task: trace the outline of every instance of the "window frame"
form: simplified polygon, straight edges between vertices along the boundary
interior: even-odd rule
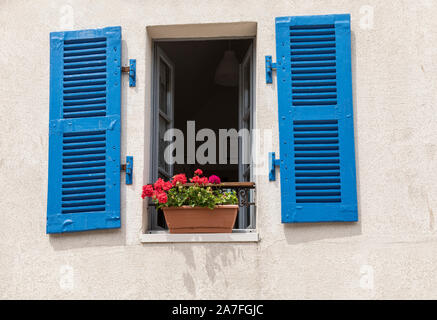
[[[152,69],[151,86],[151,130],[149,178],[151,183],[157,179],[159,175],[157,170],[158,162],[158,153],[157,155],[159,140],[159,123],[157,124],[155,120],[159,115],[159,91],[157,79],[159,70],[159,63],[156,63],[159,57],[166,57],[165,53],[159,48],[159,42],[164,42],[172,41],[176,42],[183,41],[199,41],[222,40],[239,40],[248,39],[253,40],[248,50],[251,50],[251,84],[250,100],[251,98],[250,122],[251,130],[255,129],[256,100],[255,102],[256,78],[256,35],[254,36],[238,36],[220,37],[180,38],[155,38],[151,39],[152,56],[151,63]],[[249,201],[254,203],[251,207],[251,223],[247,228],[237,229],[233,229],[232,234],[245,233],[256,233],[256,187],[252,190],[248,189],[249,195]],[[144,232],[146,234],[168,234],[168,230],[164,229],[157,225],[157,217],[154,206],[148,206],[146,219],[148,219],[147,228]],[[255,145],[255,138],[252,134],[250,140],[251,148],[250,152],[252,157],[250,168],[250,181],[254,181],[255,177],[253,168],[254,158],[256,154],[253,149]],[[174,88],[174,69],[173,67],[172,81],[173,79],[172,88]],[[242,219],[237,217],[237,224],[241,224]],[[169,240],[162,242],[173,242]],[[171,61],[167,59],[171,66]],[[240,171],[239,169],[239,181],[240,179]],[[154,242],[152,241],[142,241],[145,242]],[[226,242],[234,242],[232,241],[223,241]]]
[[[164,52],[159,47],[154,45],[153,47],[152,70],[153,70],[152,77],[152,91],[151,122],[151,132],[150,155],[150,177],[151,181],[157,181],[159,174],[159,152],[158,148],[159,144],[159,121],[162,116],[168,123],[172,127],[174,120],[174,83],[175,79],[174,74],[174,65]],[[171,79],[170,83],[171,89],[170,102],[166,113],[160,110],[159,105],[159,79],[161,58],[171,70]],[[149,206],[148,209],[148,228],[154,230],[165,230],[158,225],[157,216],[154,208]],[[172,176],[172,165],[169,173],[162,172],[162,174]],[[171,117],[167,117],[170,113]],[[156,61],[160,61],[157,64]]]
[[[243,128],[244,118],[246,117],[244,89],[245,80],[244,69],[247,63],[250,72],[249,79],[249,111],[248,109],[250,138],[249,139],[249,151],[250,163],[247,169],[243,170],[245,166],[239,162],[239,182],[245,181],[246,171],[249,170],[249,174],[248,181],[254,181],[254,158],[256,154],[253,151],[254,146],[253,139],[255,138],[252,133],[255,126],[254,116],[255,114],[255,77],[256,73],[255,68],[256,67],[255,62],[256,55],[255,54],[255,41],[253,40],[243,60],[240,65],[240,76],[239,85],[241,84],[239,95],[239,129]],[[256,229],[256,205],[243,208],[244,213],[238,215],[239,230],[244,230],[243,226],[247,224],[247,210],[249,210],[250,219],[250,223],[245,229]],[[248,189],[248,201],[254,202],[256,189]],[[239,142],[239,161],[242,161],[243,155],[243,144]]]
[[[158,139],[154,139],[157,143],[159,139],[159,125],[161,118],[164,119],[169,127],[173,127],[174,123],[174,104],[175,68],[171,60],[167,56],[163,50],[156,45],[156,57],[159,61],[156,63],[156,72],[153,80],[156,86],[157,83],[159,87],[155,89],[155,93],[156,99],[154,102],[154,107],[159,106],[156,108],[157,113],[158,121],[153,123],[156,125],[155,131],[155,135]],[[166,113],[160,109],[159,82],[160,78],[161,66],[161,59],[166,64],[170,71],[170,78],[171,78],[169,82],[170,88],[167,98],[169,103],[167,103],[167,108]],[[156,176],[154,180],[156,180],[160,174],[167,176],[168,179],[173,176],[173,166],[169,164],[169,170],[167,171],[160,167],[159,160],[159,151],[155,148],[158,152],[155,153],[157,172],[158,176]]]

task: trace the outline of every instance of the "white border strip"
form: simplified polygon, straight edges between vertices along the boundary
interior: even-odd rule
[[[186,234],[171,234],[167,233],[149,234],[141,234],[140,239],[141,243],[171,243],[204,242],[259,242],[259,234],[255,232],[249,232],[247,233],[208,233]]]

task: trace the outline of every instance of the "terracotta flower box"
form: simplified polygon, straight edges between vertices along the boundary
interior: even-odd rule
[[[168,207],[162,208],[170,233],[231,233],[236,220],[238,209],[238,205],[219,205],[212,209],[201,207],[182,206],[180,207]]]

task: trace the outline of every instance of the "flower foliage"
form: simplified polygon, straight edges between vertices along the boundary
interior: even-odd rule
[[[151,197],[157,208],[170,207],[178,207],[186,205],[193,207],[207,207],[212,209],[217,205],[238,204],[238,199],[235,190],[229,191],[225,191],[218,187],[212,187],[207,184],[213,184],[218,185],[222,182],[218,176],[213,175],[208,178],[203,176],[202,170],[197,169],[190,181],[193,185],[186,185],[188,180],[185,174],[177,174],[169,181],[165,181],[160,178],[153,184],[143,185],[142,198]]]

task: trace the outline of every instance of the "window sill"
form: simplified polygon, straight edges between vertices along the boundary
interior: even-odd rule
[[[225,243],[248,242],[259,242],[259,234],[255,231],[253,232],[244,232],[222,233],[207,233],[185,234],[171,234],[167,232],[157,233],[152,233],[142,234],[140,237],[140,241],[143,243],[179,243],[202,242],[218,242]]]

